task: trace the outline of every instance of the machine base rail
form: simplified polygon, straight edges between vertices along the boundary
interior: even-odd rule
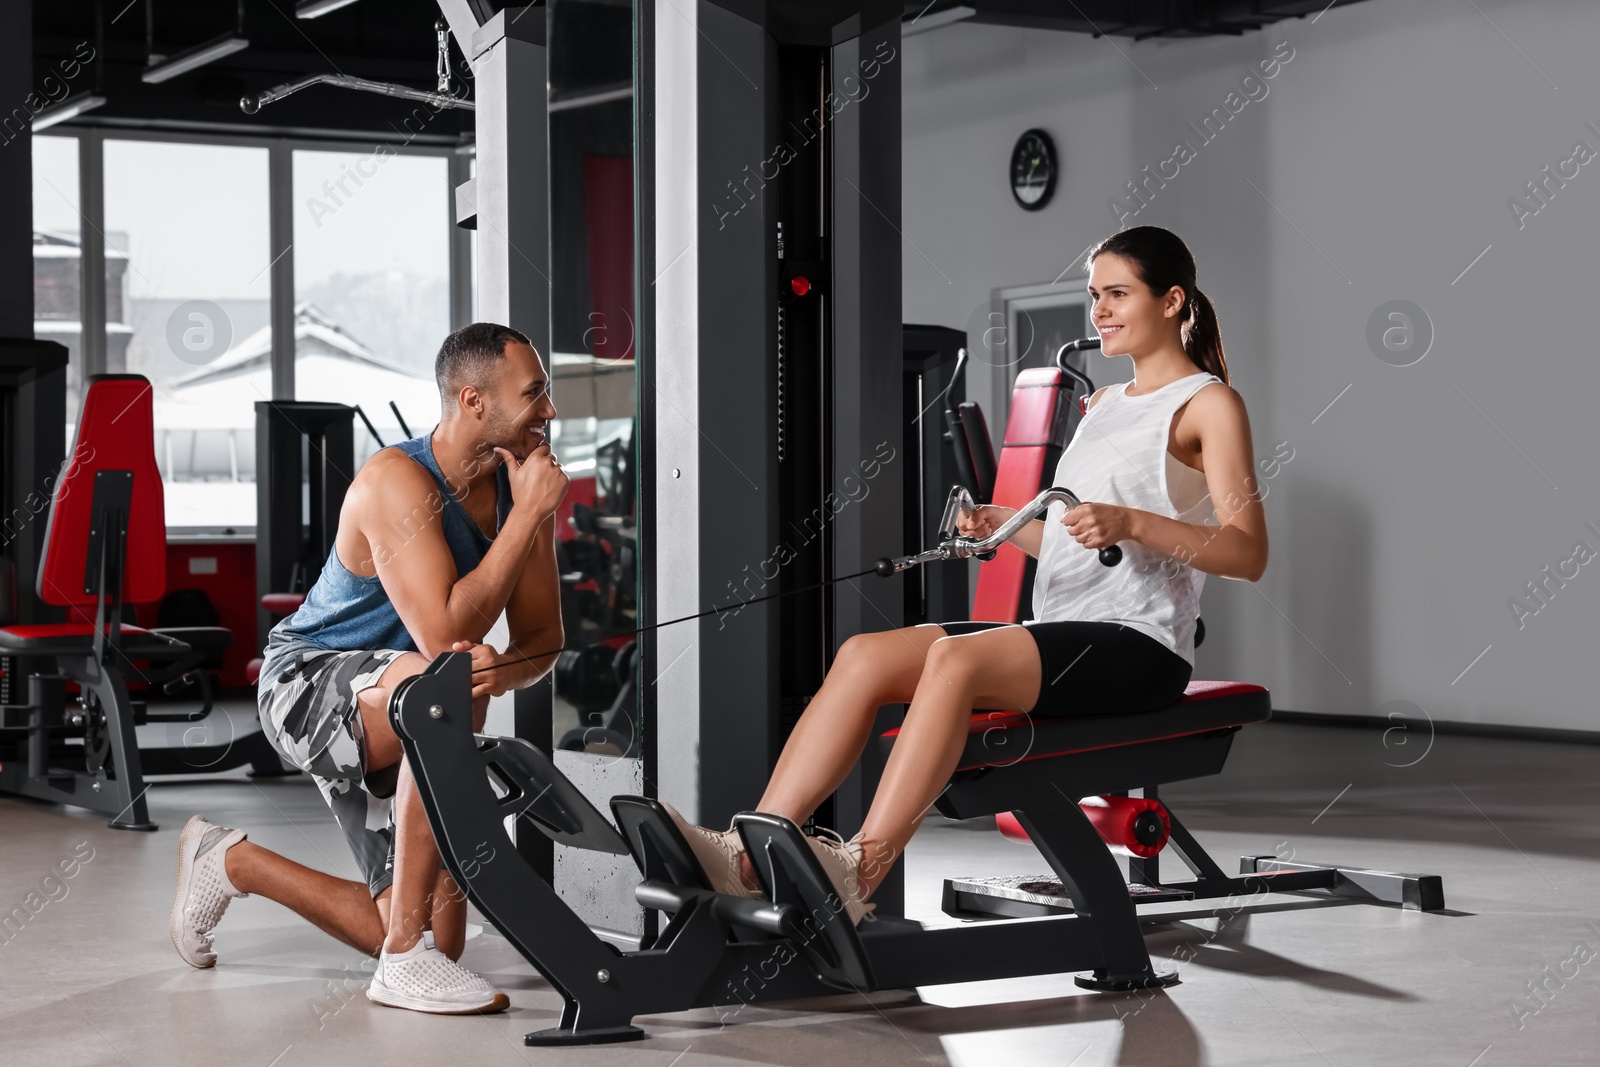
[[[146,816],[143,792],[132,794],[122,779],[103,773],[95,774],[79,769],[48,767],[36,775],[29,773],[25,762],[9,761],[0,768],[0,793],[13,794],[41,801],[84,808],[109,817],[107,825],[114,829],[153,832],[159,827]]]
[[[1130,899],[1135,905],[1184,900],[1321,890],[1336,896],[1401,905],[1405,910],[1438,911],[1444,907],[1442,879],[1435,875],[1422,875],[1282,861],[1272,856],[1245,856],[1240,859],[1241,878],[1208,878],[1156,885],[1128,884]],[[1059,880],[1047,875],[1033,876],[946,878],[941,910],[956,918],[1027,918],[1071,913],[1075,906]]]
[[[941,910],[955,918],[990,917],[1035,917],[1070,913],[1075,910],[1072,900],[1057,877],[1042,875],[1030,876],[948,878],[944,881]],[[1193,899],[1195,893],[1176,887],[1153,887],[1140,884],[1129,884],[1129,895],[1134,905]]]
[[[1274,887],[1278,885],[1278,879],[1296,872],[1325,872],[1333,877],[1330,885],[1320,886],[1336,896],[1352,897],[1368,901],[1400,904],[1406,910],[1437,911],[1445,908],[1441,876],[1392,872],[1350,867],[1332,867],[1283,861],[1271,856],[1241,857],[1240,868],[1242,874],[1257,874],[1272,878]]]

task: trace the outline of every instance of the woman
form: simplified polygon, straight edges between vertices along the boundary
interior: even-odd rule
[[[1059,502],[1015,534],[1011,543],[1039,560],[1033,595],[1033,621],[1020,625],[980,622],[925,625],[849,638],[786,744],[758,809],[801,823],[840,785],[866,747],[879,706],[907,701],[910,706],[862,830],[852,840],[809,838],[854,924],[874,908],[867,903],[957,766],[973,709],[1024,710],[1040,716],[1149,711],[1180,699],[1191,677],[1200,593],[1206,573],[1255,582],[1265,570],[1268,552],[1264,515],[1253,472],[1251,436],[1244,402],[1230,386],[1215,310],[1195,284],[1195,260],[1181,239],[1163,228],[1130,228],[1101,241],[1088,255],[1091,320],[1101,336],[1101,355],[1132,357],[1135,381],[1097,390],[1051,482],[1071,489],[1085,502],[1074,510]],[[669,809],[715,887],[730,894],[760,895],[738,833],[694,827]],[[1016,513],[1010,508],[986,505],[961,522],[961,533],[983,538]],[[1115,568],[1102,566],[1095,549],[1120,543],[1125,557]]]

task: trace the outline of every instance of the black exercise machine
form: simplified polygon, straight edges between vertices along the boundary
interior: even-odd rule
[[[905,455],[900,474],[904,518],[900,544],[930,544],[949,486],[958,483],[972,487],[981,504],[989,502],[982,488],[993,484],[994,454],[979,405],[965,400],[966,333],[939,326],[905,324],[902,329],[902,405]],[[968,618],[971,587],[966,567],[921,569],[902,583],[903,625]],[[979,466],[987,476],[973,470],[974,455]]]
[[[1258,685],[1193,681],[1178,703],[1152,712],[1047,719],[979,712],[953,782],[936,803],[944,815],[960,819],[1010,813],[1036,844],[1070,897],[1071,913],[1009,917],[942,928],[890,916],[852,929],[830,884],[798,828],[781,817],[746,811],[735,819],[765,889],[763,900],[716,894],[660,804],[645,797],[613,797],[608,821],[534,744],[519,738],[472,734],[470,656],[447,653],[395,690],[389,707],[446,866],[474,904],[564,998],[560,1024],[525,1036],[528,1045],[590,1044],[643,1038],[636,1015],[804,996],[1080,971],[1078,985],[1107,992],[1171,985],[1177,974],[1155,970],[1143,940],[1137,901],[1314,890],[1429,911],[1444,906],[1438,877],[1283,863],[1275,857],[1244,857],[1238,878],[1225,875],[1165,807],[1164,834],[1198,876],[1194,882],[1161,883],[1149,855],[1144,882],[1166,893],[1129,890],[1103,835],[1077,798],[1142,793],[1153,812],[1155,786],[1220,773],[1236,732],[1271,717],[1270,694]],[[563,846],[632,857],[640,872],[637,903],[668,918],[663,930],[632,952],[619,949],[593,932],[517,851],[505,826],[515,816]],[[993,551],[1011,531],[1003,528],[983,541],[955,537],[918,556],[883,561],[882,574],[934,559],[958,559]],[[1042,493],[1011,521],[1025,523],[1071,492],[1058,488]],[[1134,819],[1133,841],[1149,836],[1152,818]],[[1113,547],[1101,550],[1102,563],[1116,565]]]
[[[275,400],[255,402],[257,465],[256,589],[258,594],[305,594],[315,583],[333,547],[344,497],[354,477],[354,420],[356,407],[328,402]],[[263,599],[258,612],[258,635],[263,646],[282,609],[293,601],[268,603]]]
[[[94,622],[15,623],[13,595],[0,596],[0,642],[7,694],[0,708],[0,791],[87,808],[109,815],[113,829],[155,830],[147,815],[145,774],[207,773],[250,764],[256,774],[283,775],[284,765],[259,731],[207,746],[139,751],[134,727],[147,722],[196,722],[212,712],[210,685],[203,663],[210,651],[231,644],[232,632],[218,627],[147,629],[125,623],[123,605],[159,601],[166,587],[166,535],[162,484],[154,453],[152,388],[140,375],[98,375],[87,380],[72,455],[53,491],[35,587],[41,603],[95,612]],[[171,694],[198,684],[202,705],[194,710],[156,712],[128,695],[130,678]],[[67,693],[69,683],[79,687],[75,698]]]

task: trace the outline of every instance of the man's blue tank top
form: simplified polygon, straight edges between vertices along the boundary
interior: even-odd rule
[[[367,577],[352,573],[339,561],[336,544],[301,607],[274,627],[274,633],[336,651],[395,649],[415,652],[417,648],[377,576]],[[444,537],[454,560],[458,577],[471,571],[480,563],[492,543],[446,483],[432,449],[431,432],[394,446],[427,469],[435,482],[438,498],[430,497],[423,505],[440,519]],[[497,532],[511,511],[512,499],[506,467],[502,464],[497,471]]]

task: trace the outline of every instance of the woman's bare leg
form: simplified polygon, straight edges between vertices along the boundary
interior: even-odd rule
[[[862,829],[865,858],[862,865],[863,899],[881,883],[935,800],[944,789],[965,745],[973,708],[1032,710],[1041,691],[1041,663],[1034,640],[1022,627],[1007,627],[946,638],[934,642]]]
[[[923,674],[930,647],[946,635],[940,627],[931,624],[851,637],[841,647],[823,683],[788,738],[757,810],[786,817],[797,824],[804,822],[822,801],[840,786],[860,757],[870,737],[877,710],[884,705],[909,701]]]

